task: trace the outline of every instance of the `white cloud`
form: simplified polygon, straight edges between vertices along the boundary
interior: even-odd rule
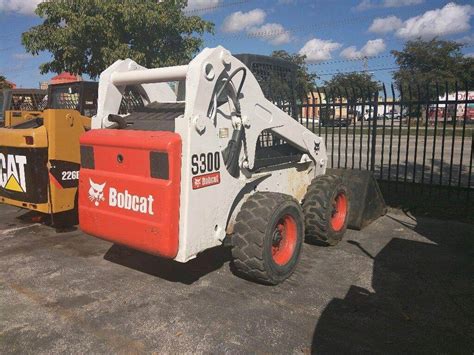
[[[186,8],[185,7],[185,11],[190,12],[198,12],[202,13],[209,12],[213,10],[213,7],[218,6],[221,1],[222,0],[188,0],[188,4]]]
[[[385,51],[386,47],[385,43],[384,43],[383,39],[376,39],[374,40],[370,40],[359,50],[357,50],[356,46],[352,46],[348,47],[341,51],[340,55],[344,58],[349,59],[356,59],[366,57],[375,56]]]
[[[34,12],[38,4],[44,0],[0,0],[0,13],[5,12],[10,12],[19,13],[25,15],[34,15]]]
[[[463,36],[463,37],[456,40],[456,42],[457,42],[464,45],[469,45],[474,44],[474,34],[468,34],[470,35]]]
[[[25,60],[33,58],[33,55],[29,53],[15,53],[14,55],[13,53],[13,58],[17,59],[18,60]]]
[[[465,54],[465,57],[472,58],[474,58],[474,52],[470,53]]]
[[[373,22],[369,29],[369,32],[377,33],[382,34],[393,32],[400,28],[403,24],[402,20],[395,16],[387,16],[389,17],[381,18],[376,18]]]
[[[252,27],[262,24],[264,22],[266,15],[265,11],[261,9],[255,9],[248,12],[237,11],[226,17],[223,22],[222,31],[229,33],[233,33],[241,31],[248,30]]]
[[[359,11],[364,11],[372,8],[376,6],[375,5],[371,0],[363,0],[354,8]]]
[[[413,17],[405,21],[402,26],[396,32],[397,36],[404,39],[412,39],[420,37],[423,39],[431,39],[437,36],[444,36],[452,34],[464,32],[469,30],[470,26],[469,22],[471,17],[474,13],[474,7],[470,5],[458,5],[454,3],[449,3],[442,8],[428,11],[422,15]]]
[[[372,0],[363,0],[354,8],[359,11],[363,11],[374,8],[390,8],[408,6],[416,5],[420,4],[424,2],[424,0],[384,0],[381,2],[375,2]]]
[[[420,4],[424,2],[424,0],[384,0],[382,4],[382,7],[390,8],[391,7],[396,7],[409,6],[416,5]]]
[[[266,13],[264,10],[258,8],[247,12],[237,11],[226,17],[223,22],[222,31],[228,33],[233,33],[245,31],[249,35],[252,37],[256,37],[268,42],[273,45],[279,45],[289,43],[292,39],[291,33],[284,28],[281,24],[275,23],[265,23]]]
[[[280,45],[288,43],[291,41],[292,37],[289,31],[286,30],[281,24],[273,23],[268,23],[258,27],[256,27],[249,29],[248,33],[254,36],[262,39],[267,41],[273,45]]]
[[[342,44],[329,40],[325,40],[314,38],[310,40],[300,49],[299,54],[307,56],[306,61],[309,62],[315,62],[327,60],[331,59],[331,53],[337,49],[341,48]]]

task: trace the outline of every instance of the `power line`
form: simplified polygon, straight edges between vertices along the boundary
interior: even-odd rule
[[[336,64],[348,62],[354,62],[363,60],[367,59],[368,60],[377,59],[388,58],[392,57],[392,54],[385,54],[383,55],[365,56],[336,60],[332,60],[314,63],[309,63],[306,65],[314,66],[321,65]]]
[[[368,19],[373,19],[373,15],[365,15],[363,16],[357,16],[349,17],[345,19],[339,21],[329,20],[322,22],[317,23],[319,24],[307,25],[295,26],[284,29],[269,31],[257,31],[245,33],[234,33],[222,35],[213,36],[210,40],[216,40],[220,38],[227,38],[231,37],[236,38],[271,38],[282,35],[287,34],[294,32],[298,32],[309,29],[318,29],[331,26],[331,27],[335,27],[335,25],[343,25]],[[449,3],[445,5],[444,4],[443,8],[458,6],[458,4],[454,3]]]
[[[18,45],[14,45],[16,46],[12,46],[1,48],[0,47],[0,52],[2,51],[6,51],[16,48],[18,48]]]
[[[344,74],[357,73],[366,72],[365,69],[364,70],[350,71],[339,71],[327,73],[328,72],[317,73],[317,75],[323,76],[327,76],[340,74]],[[367,70],[370,74],[370,72],[383,71],[394,71],[400,69],[397,67],[382,67],[380,68],[367,68]]]
[[[241,1],[236,1],[224,3],[212,6],[205,7],[192,9],[188,10],[183,10],[183,14],[192,14],[196,13],[213,11],[222,8],[226,8],[238,5],[249,3],[256,0],[239,0]],[[4,34],[0,36],[1,39],[7,38],[7,39],[14,35],[15,34],[8,34],[6,35]]]
[[[391,54],[382,54],[384,55],[364,56],[351,58],[325,61],[313,63],[307,63],[308,66],[329,65],[332,64],[337,64],[349,62],[354,62],[359,61],[376,59],[389,58],[394,56]],[[470,43],[466,43],[468,44],[463,44],[459,46],[462,48],[470,48],[474,47],[474,44]],[[321,50],[316,50],[312,52],[327,51],[326,49],[319,49]]]
[[[216,41],[223,38],[229,38],[229,37],[238,39],[255,38],[271,38],[286,34],[290,34],[293,32],[297,32],[302,31],[308,29],[318,29],[326,27],[333,26],[336,24],[346,24],[364,19],[371,18],[372,16],[367,15],[347,19],[340,21],[333,21],[321,22],[317,24],[311,25],[307,25],[295,26],[280,30],[266,31],[256,31],[248,33],[234,33],[217,35],[213,36],[210,40]]]
[[[184,15],[185,14],[190,14],[195,13],[212,11],[217,9],[230,7],[232,6],[244,4],[251,2],[256,0],[239,0],[241,1],[237,1],[225,3],[218,5],[207,7],[193,9],[187,10],[183,10]]]

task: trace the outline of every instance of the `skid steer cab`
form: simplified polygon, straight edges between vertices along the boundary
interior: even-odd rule
[[[0,126],[9,127],[40,116],[42,111],[46,107],[47,94],[47,90],[33,89],[5,89],[2,94],[3,98],[2,114],[3,118],[0,122]]]
[[[298,263],[304,238],[331,246],[340,241],[345,231],[350,204],[347,191],[339,176],[325,175],[327,158],[324,141],[297,121],[294,99],[295,68],[286,62],[261,56],[244,55],[234,58],[227,49],[220,47],[203,49],[188,65],[151,69],[142,68],[130,59],[117,61],[100,75],[98,112],[92,121],[92,129],[81,137],[81,163],[79,197],[79,211],[80,227],[88,234],[152,254],[185,263],[207,249],[228,242],[231,246],[235,271],[262,283],[278,284],[290,276]],[[120,102],[128,87],[134,87],[145,105],[129,115],[120,115]]]
[[[48,90],[46,109],[36,116],[22,122],[0,129],[0,202],[38,212],[43,217],[57,226],[67,226],[77,224],[77,190],[79,178],[80,159],[79,136],[90,128],[91,116],[96,114],[98,83],[92,82],[75,82],[73,83],[51,85]]]

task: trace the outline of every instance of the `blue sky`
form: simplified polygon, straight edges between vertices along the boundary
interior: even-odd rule
[[[319,74],[323,80],[331,78],[331,73],[364,70],[362,57],[368,56],[368,67],[377,79],[387,83],[391,81],[391,72],[385,69],[396,67],[389,50],[402,48],[406,40],[420,36],[428,40],[436,36],[468,43],[462,51],[471,56],[474,52],[474,37],[472,26],[474,8],[468,1],[452,2],[437,0],[334,0],[330,1],[310,0],[190,0],[189,10],[216,24],[215,36],[205,35],[205,46],[212,47],[220,44],[234,53],[247,53],[270,54],[273,50],[282,49],[292,52],[299,52],[307,55],[311,70]],[[55,74],[39,75],[38,65],[50,58],[47,53],[34,57],[26,54],[21,44],[21,33],[42,21],[32,12],[38,0],[0,0],[0,73],[21,87],[37,87],[40,81],[49,80]]]

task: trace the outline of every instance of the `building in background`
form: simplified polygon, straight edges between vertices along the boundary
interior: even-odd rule
[[[57,84],[74,82],[81,81],[83,80],[81,76],[72,74],[68,72],[63,72],[58,75],[54,77],[50,80],[49,84]]]
[[[440,103],[437,105],[430,105],[429,114],[430,123],[433,124],[437,121],[443,121],[446,116],[446,121],[451,122],[453,121],[455,116],[456,121],[462,121],[466,118],[467,123],[474,123],[474,103],[471,103],[474,99],[474,91],[460,91],[457,93],[452,93],[448,95],[439,96]],[[469,104],[468,101],[471,101]]]
[[[12,89],[14,89],[18,86],[16,84],[8,80],[5,80],[6,83],[9,84]]]

